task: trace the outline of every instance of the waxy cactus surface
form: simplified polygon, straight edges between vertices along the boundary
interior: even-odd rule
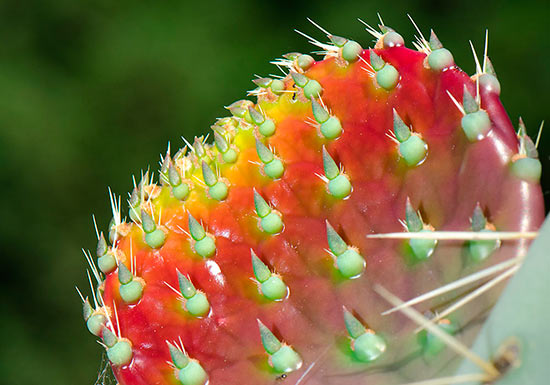
[[[472,78],[455,65],[453,57],[432,32],[429,40],[419,37],[414,49],[406,47],[402,36],[382,24],[380,32],[367,28],[377,39],[372,49],[325,31],[329,43],[312,42],[324,52],[319,62],[309,56],[291,52],[275,62],[288,74],[281,78],[255,78],[256,89],[249,93],[257,101],[241,100],[226,107],[232,115],[218,120],[212,127],[213,144],[199,137],[185,147],[163,157],[157,184],[147,171],[130,196],[127,220],[121,220],[120,202],[113,197],[114,219],[97,246],[97,290],[84,303],[84,316],[89,330],[101,339],[119,385],[166,384],[201,385],[264,384],[398,384],[452,373],[460,357],[431,332],[422,329],[399,311],[386,312],[392,306],[382,294],[386,291],[405,301],[479,272],[479,276],[414,306],[440,329],[470,344],[501,289],[494,287],[447,314],[445,310],[508,268],[515,268],[530,242],[523,235],[538,230],[544,215],[537,150],[521,122],[517,133],[499,100],[500,86],[490,61],[485,55]]]

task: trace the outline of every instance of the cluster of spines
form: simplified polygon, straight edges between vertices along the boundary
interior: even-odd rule
[[[219,175],[211,148],[206,149],[202,139],[196,138],[193,144],[193,166],[186,165],[185,151],[178,152],[173,159],[167,154],[161,170],[161,183],[169,185],[173,196],[180,201],[186,200],[194,186],[190,178],[194,168],[200,168],[208,197],[219,202],[226,199],[230,187],[229,182]],[[312,114],[323,137],[329,140],[337,139],[344,131],[339,117],[331,114],[321,99],[323,89],[321,83],[303,74],[316,62],[308,55],[290,54],[285,56],[293,69],[290,73],[295,85],[301,89],[305,98],[311,101]],[[284,163],[264,141],[275,133],[277,124],[250,101],[238,101],[227,107],[235,118],[255,127],[260,135],[256,137],[256,149],[264,174],[272,179],[279,179],[284,173]],[[143,294],[144,282],[133,274],[116,255],[117,250],[109,247],[101,233],[97,250],[99,269],[107,275],[118,269],[120,297],[128,304],[137,302]],[[108,317],[102,307],[94,310],[87,300],[84,305],[84,317],[91,332],[102,337],[110,360],[115,365],[126,365],[131,359],[131,341],[118,337],[106,326]],[[141,225],[145,243],[153,249],[162,247],[166,239],[166,233],[147,211],[142,208],[152,191],[148,191],[148,172],[130,196],[130,218]],[[373,361],[385,351],[386,346],[383,339],[360,323],[348,310],[344,309],[344,318],[353,350],[360,361]],[[461,104],[451,97],[463,115],[461,125],[467,138],[473,142],[484,138],[492,127],[489,116],[481,107],[480,96],[473,97],[465,86]],[[355,278],[364,272],[366,262],[356,248],[347,245],[327,220],[327,241],[337,269],[346,278]],[[409,166],[420,165],[427,155],[428,144],[403,121],[398,112],[393,110],[393,135],[398,143],[397,152]],[[299,368],[302,362],[298,353],[289,345],[283,344],[258,320],[261,339],[272,366],[277,372],[287,372]],[[521,121],[518,133],[520,147],[510,166],[512,174],[528,181],[537,181],[540,177],[540,164],[535,146],[526,134],[524,125]],[[264,297],[274,301],[283,300],[290,291],[281,277],[271,271],[251,249],[251,259],[255,278]],[[208,377],[198,361],[190,359],[182,349],[168,343],[169,350],[180,381],[185,385],[204,384]],[[224,118],[214,126],[215,147],[223,163],[231,164],[237,161],[240,149],[231,142],[232,133],[226,127],[236,131],[240,123],[231,118]],[[346,198],[353,191],[350,179],[337,164],[323,146],[323,163],[328,193],[337,198]],[[180,291],[185,300],[185,308],[192,316],[203,317],[211,308],[205,294],[194,287],[190,280],[177,271]],[[260,229],[271,236],[283,230],[282,214],[270,206],[258,192],[254,189],[254,205]],[[194,251],[203,258],[211,258],[216,252],[215,238],[189,213],[189,231]],[[388,91],[394,89],[400,78],[398,69],[383,60],[375,51],[371,49],[369,65],[375,72],[376,84]],[[433,71],[443,71],[455,65],[452,54],[445,49],[432,31],[429,42],[422,46],[427,50],[427,64]],[[364,49],[356,42],[335,36],[328,35],[335,48],[336,56],[350,63],[360,60]],[[427,237],[410,239],[408,243],[417,259],[424,260],[430,257],[438,241]],[[422,222],[420,215],[407,199],[405,221],[408,232],[431,232],[434,228]],[[470,241],[468,246],[473,259],[478,261],[487,258],[500,244],[498,240]],[[500,87],[490,61],[486,58],[487,68],[475,78],[478,83],[498,94]],[[404,45],[402,36],[385,26],[376,48],[386,48]],[[471,219],[471,231],[493,231],[494,227],[489,223],[478,204]],[[277,96],[286,91],[285,83],[280,79],[260,78],[253,82]]]

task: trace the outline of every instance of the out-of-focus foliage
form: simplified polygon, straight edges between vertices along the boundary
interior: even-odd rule
[[[294,27],[322,39],[321,33],[305,20],[309,16],[334,33],[354,38],[367,46],[371,39],[356,18],[377,24],[376,11],[410,43],[415,32],[405,13],[410,13],[426,35],[432,26],[462,68],[472,73],[474,66],[467,39],[471,39],[482,54],[485,27],[490,29],[489,52],[503,87],[502,98],[514,122],[522,114],[531,135],[535,135],[541,119],[548,118],[550,79],[550,41],[547,37],[548,1],[441,2],[437,1],[359,1],[277,2],[242,0],[233,2],[141,1],[5,0],[0,3],[0,162],[1,166],[0,233],[2,249],[2,278],[0,326],[0,384],[92,384],[100,369],[101,349],[83,326],[75,284],[88,293],[82,248],[96,248],[91,216],[95,212],[100,228],[105,229],[110,219],[106,186],[125,198],[132,185],[131,176],[149,165],[156,171],[158,155],[170,140],[173,148],[183,145],[181,138],[206,133],[214,118],[226,115],[223,106],[245,96],[254,74],[280,73],[268,61],[288,51],[310,51],[315,49],[293,31]],[[549,135],[543,134],[541,157],[547,168]]]

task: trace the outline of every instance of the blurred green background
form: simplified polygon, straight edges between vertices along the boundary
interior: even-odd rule
[[[266,75],[279,71],[267,62],[289,51],[309,52],[314,49],[292,30],[296,28],[322,39],[323,35],[305,20],[309,16],[332,32],[358,40],[366,46],[372,41],[356,17],[376,25],[378,12],[410,42],[415,32],[405,13],[410,13],[427,36],[432,26],[463,69],[473,74],[474,64],[467,41],[471,38],[481,54],[485,28],[490,28],[490,55],[503,86],[502,99],[514,123],[521,113],[533,137],[542,119],[549,119],[550,59],[549,1],[480,1],[468,3],[452,1],[320,1],[313,3],[290,1],[187,2],[170,0],[145,1],[3,0],[0,4],[0,157],[1,171],[0,230],[3,270],[0,297],[0,384],[93,384],[100,366],[101,348],[83,326],[80,301],[73,286],[77,285],[88,293],[82,249],[96,248],[91,216],[93,212],[103,230],[111,219],[106,186],[124,198],[131,187],[131,175],[150,165],[155,171],[160,154],[170,140],[173,148],[183,145],[181,138],[206,133],[214,119],[228,114],[222,107],[245,96],[254,74]],[[548,169],[550,134],[545,132],[540,147],[543,162]],[[544,183],[545,193],[550,185],[546,172]]]

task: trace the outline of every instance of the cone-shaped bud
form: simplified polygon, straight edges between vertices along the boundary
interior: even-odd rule
[[[349,41],[346,38],[334,35],[328,35],[328,37],[333,44],[337,47],[341,48]]]
[[[350,40],[345,43],[342,48],[342,58],[347,61],[350,62],[354,62],[358,60],[360,55],[363,51],[363,49],[359,43]]]
[[[229,144],[225,138],[216,131],[214,131],[214,136],[215,144],[220,153],[224,153],[228,151],[230,147]]]
[[[263,345],[266,352],[271,355],[275,353],[282,348],[282,344],[269,329],[258,319],[257,321],[259,328],[261,340]]]
[[[202,225],[189,213],[188,216],[188,223],[189,231],[192,237],[195,241],[198,241],[202,239],[206,236],[206,233]]]
[[[96,251],[97,256],[100,257],[104,256],[106,254],[108,250],[108,246],[104,236],[103,232],[101,232],[99,238]]]
[[[351,338],[355,339],[357,338],[366,332],[366,329],[362,323],[350,312],[344,307],[343,311],[344,315],[344,320],[347,331]]]
[[[93,312],[93,309],[87,297],[86,298],[83,303],[83,315],[84,321],[88,321],[88,319],[92,316]]]
[[[348,246],[331,225],[327,220],[326,223],[327,239],[330,251],[336,256],[343,254],[348,248]]]
[[[486,259],[500,246],[500,240],[472,240],[468,242],[468,249],[470,257],[474,262],[480,262]],[[488,232],[492,231],[490,226],[489,226],[481,208],[478,202],[471,217],[471,227],[472,231]]]
[[[300,73],[295,72],[291,72],[291,76],[297,86],[301,88],[305,87],[309,80],[306,76]]]
[[[468,90],[466,85],[464,85],[463,98],[463,105],[465,113],[467,114],[475,112],[479,110],[479,106],[474,97],[472,96]]]
[[[254,124],[258,125],[262,124],[265,120],[264,116],[252,106],[249,106],[248,109],[250,116]]]
[[[270,86],[273,80],[273,79],[266,77],[261,78],[253,79],[252,82],[257,86],[262,88],[266,88]]]
[[[196,289],[189,279],[182,274],[178,271],[177,270],[178,282],[180,289],[180,291],[182,294],[184,298],[188,299],[192,297],[197,293]]]
[[[171,163],[171,158],[168,150],[164,158],[163,158],[159,174],[159,181],[163,186],[169,183],[168,170],[169,166]]]
[[[324,172],[327,179],[331,180],[337,177],[340,173],[340,171],[336,163],[327,151],[325,146],[323,146],[322,149],[323,162]]]
[[[262,283],[266,281],[271,277],[271,273],[269,269],[258,257],[251,248],[251,257],[254,274],[255,277],[258,282]]]
[[[152,218],[146,211],[142,209],[141,212],[141,219],[143,230],[145,233],[149,233],[153,232],[156,228],[156,225]]]
[[[310,55],[304,54],[303,55],[299,55],[295,60],[297,66],[304,71],[310,68],[315,62],[315,60]]]
[[[302,54],[298,52],[288,52],[290,53],[283,54],[282,57],[288,60],[293,61],[297,59]]]
[[[118,340],[116,336],[108,327],[104,327],[102,331],[102,339],[104,344],[109,348],[113,347],[116,343]]]
[[[190,361],[187,355],[185,354],[177,347],[168,342],[167,343],[171,358],[173,363],[176,368],[181,369],[188,365]]]
[[[217,177],[208,164],[204,161],[202,163],[202,170],[203,178],[205,182],[208,187],[212,187],[217,183],[218,179]]]
[[[168,169],[168,176],[170,184],[174,187],[179,186],[181,183],[181,177],[174,164],[171,163]]]
[[[226,107],[231,113],[233,115],[236,117],[241,118],[246,118],[244,117],[248,115],[248,106],[253,105],[252,101],[246,100],[239,100]]]
[[[256,149],[258,156],[262,162],[262,163],[266,164],[270,162],[274,159],[274,156],[270,149],[257,138],[255,138],[256,145]]]
[[[271,208],[260,194],[254,189],[254,200],[255,208],[257,215],[261,218],[263,218],[267,216],[272,210]]]
[[[420,217],[417,212],[413,208],[409,198],[407,198],[406,205],[406,222],[407,228],[409,232],[417,232],[422,230],[424,226],[422,221]]]
[[[312,106],[312,112],[315,119],[319,124],[325,123],[329,118],[330,116],[327,110],[319,103],[316,100],[312,98],[311,100]]]
[[[123,262],[119,263],[118,277],[119,281],[122,285],[127,284],[132,281],[133,277],[132,273],[130,271],[126,266]]]
[[[431,30],[430,35],[429,42],[429,46],[432,51],[435,50],[442,48],[443,48],[443,46],[441,42],[438,38],[433,30]]]
[[[203,138],[201,137],[195,137],[194,139],[193,146],[195,153],[196,157],[200,159],[205,157],[206,155],[206,151],[204,147],[204,145],[202,141]]]
[[[401,143],[407,140],[411,136],[411,132],[409,128],[403,121],[394,108],[393,110],[393,127],[396,138]]]
[[[375,51],[371,49],[370,52],[370,63],[372,67],[375,71],[380,71],[385,65],[386,64],[382,58],[378,55],[377,55]]]

